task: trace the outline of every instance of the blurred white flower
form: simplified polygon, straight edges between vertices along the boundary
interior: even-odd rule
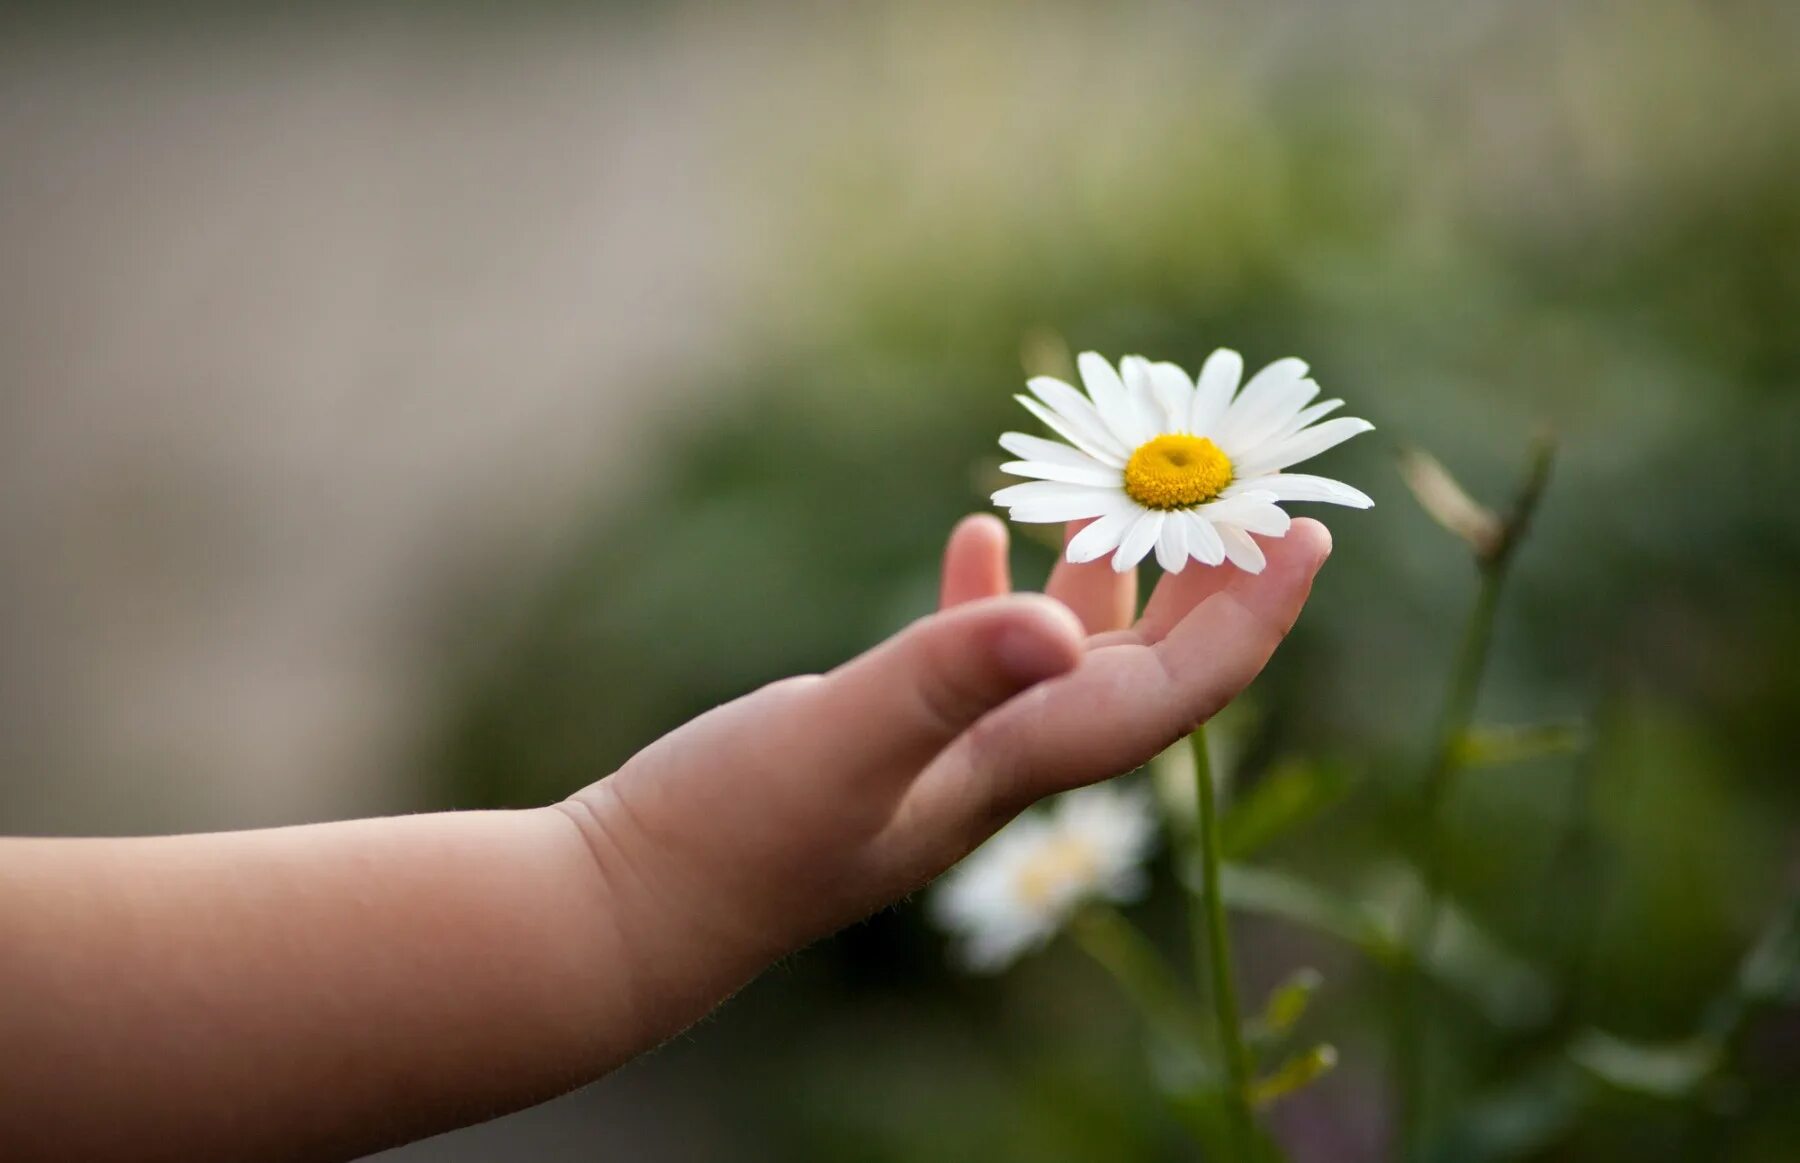
[[[932,919],[958,938],[957,957],[969,970],[997,973],[1022,954],[1046,944],[1082,902],[1096,898],[1125,902],[1139,897],[1148,883],[1142,866],[1155,843],[1156,825],[1150,798],[1139,790],[1100,785],[1067,793],[1013,821],[951,871],[938,886],[930,903]]]
[[[1238,391],[1244,361],[1236,352],[1221,348],[1207,359],[1196,384],[1178,365],[1127,355],[1116,369],[1098,353],[1083,353],[1077,363],[1087,394],[1051,376],[1032,377],[1020,402],[1068,444],[1015,432],[1001,436],[1001,446],[1021,459],[1001,466],[1008,473],[1034,479],[993,494],[1015,521],[1052,523],[1093,519],[1066,547],[1069,561],[1085,563],[1112,552],[1114,569],[1129,570],[1153,551],[1164,570],[1178,573],[1190,558],[1212,566],[1227,560],[1249,573],[1261,572],[1266,560],[1250,533],[1279,538],[1291,523],[1277,501],[1320,501],[1367,509],[1374,503],[1363,492],[1333,479],[1281,471],[1374,427],[1366,420],[1342,417],[1319,422],[1344,401],[1309,402],[1320,392],[1304,361],[1288,358],[1269,364]]]

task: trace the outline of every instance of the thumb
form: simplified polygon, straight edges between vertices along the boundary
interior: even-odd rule
[[[1078,619],[1061,603],[1043,596],[1022,594],[972,601],[920,620],[896,636],[829,673],[815,690],[826,768],[858,782],[887,775],[897,779],[910,777],[979,718],[1025,689],[1074,669],[1082,657],[1084,635]]]

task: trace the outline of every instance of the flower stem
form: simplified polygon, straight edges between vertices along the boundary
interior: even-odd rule
[[[1208,748],[1203,727],[1194,731],[1190,741],[1196,765],[1198,817],[1197,837],[1201,867],[1200,904],[1204,920],[1204,962],[1208,967],[1218,1035],[1228,1085],[1227,1110],[1234,1159],[1250,1159],[1256,1140],[1250,1094],[1252,1079],[1250,1058],[1243,1037],[1229,944],[1229,934],[1220,882],[1221,854],[1219,816]],[[1197,970],[1201,961],[1202,949],[1196,948]]]
[[[1445,839],[1442,818],[1453,789],[1462,745],[1472,723],[1480,684],[1489,655],[1500,596],[1512,557],[1546,487],[1555,445],[1545,438],[1535,444],[1531,464],[1498,540],[1477,558],[1481,583],[1461,640],[1422,776],[1420,814],[1422,896],[1406,918],[1402,944],[1407,956],[1404,986],[1395,999],[1395,1052],[1401,1104],[1401,1159],[1416,1159],[1427,1115],[1426,1020],[1430,996],[1426,969],[1432,958],[1444,893]]]
[[[1068,929],[1076,944],[1106,971],[1152,1030],[1180,1030],[1187,1039],[1197,1041],[1204,1030],[1200,1016],[1189,1004],[1180,985],[1161,954],[1143,934],[1115,910],[1102,904],[1089,904],[1072,918]]]
[[[1181,1047],[1193,1064],[1192,1072],[1176,1085],[1163,1075],[1156,1089],[1174,1114],[1209,1154],[1241,1162],[1234,1137],[1226,1143],[1211,1103],[1217,1087],[1217,1074],[1206,1065],[1210,1031],[1205,1015],[1193,1004],[1195,999],[1154,944],[1115,909],[1097,902],[1088,904],[1072,917],[1067,930],[1076,945],[1109,974],[1138,1014],[1149,1037]]]

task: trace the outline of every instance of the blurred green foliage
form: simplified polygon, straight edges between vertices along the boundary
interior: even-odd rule
[[[1793,880],[1800,633],[1800,76],[1795,16],[1781,5],[1652,3],[1626,13],[1526,6],[1447,46],[1432,68],[1336,66],[1324,50],[1264,75],[1142,77],[1029,149],[996,135],[989,105],[1030,62],[995,57],[937,129],[958,158],[974,133],[991,157],[918,176],[919,155],[878,136],[849,136],[807,170],[790,243],[811,309],[772,294],[768,322],[720,372],[719,405],[682,430],[634,494],[604,498],[528,603],[491,614],[483,647],[449,682],[444,796],[460,806],[541,802],[590,781],[675,724],[769,679],[833,665],[930,607],[943,533],[993,487],[999,431],[1034,427],[1009,396],[1060,344],[1197,363],[1215,345],[1237,346],[1253,364],[1293,353],[1381,430],[1319,464],[1377,498],[1373,513],[1327,512],[1339,545],[1300,627],[1251,695],[1262,714],[1240,743],[1243,840],[1272,871],[1379,897],[1475,579],[1466,550],[1411,503],[1390,456],[1400,443],[1430,449],[1483,501],[1499,504],[1539,424],[1562,435],[1558,471],[1505,598],[1471,766],[1450,805],[1450,887],[1459,915],[1554,985],[1547,1012],[1512,1026],[1450,989],[1433,1050],[1455,1102],[1440,1142],[1444,1159],[1781,1159],[1800,1153],[1800,1023],[1792,1009],[1765,1008],[1690,1087],[1629,1086],[1689,1043]],[[807,954],[717,1021],[720,1102],[738,1104],[764,1155],[845,1160],[1181,1158],[1180,1131],[1149,1097],[1129,1016],[1090,966],[1056,949],[999,983],[949,978],[915,910],[900,909]],[[1240,919],[1254,998],[1305,963],[1328,969],[1302,1036],[1342,1047],[1338,1072],[1277,1114],[1297,1159],[1378,1158],[1387,1120],[1381,1036],[1388,978],[1345,944],[1278,921]],[[1178,947],[1179,913],[1166,877],[1139,919]],[[1023,582],[1042,579],[1051,551],[1020,535],[1014,565]],[[1598,1030],[1609,1048],[1585,1069],[1561,1047]]]

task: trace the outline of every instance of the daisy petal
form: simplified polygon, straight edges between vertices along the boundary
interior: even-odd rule
[[[1034,461],[1012,461],[1001,464],[1000,471],[1013,475],[1052,481],[1102,487],[1119,487],[1121,480],[1121,470],[1098,465],[1077,467],[1063,464]]]
[[[1121,360],[1120,371],[1128,389],[1143,416],[1148,419],[1156,433],[1179,431],[1186,422],[1186,401],[1178,397],[1166,402],[1160,393],[1159,382],[1149,361],[1141,356],[1131,355]],[[1172,411],[1171,403],[1181,408],[1177,416]]]
[[[1065,557],[1070,563],[1079,564],[1093,561],[1116,550],[1124,535],[1142,511],[1133,506],[1109,511],[1080,530],[1066,546]]]
[[[1271,474],[1238,482],[1226,490],[1224,496],[1230,498],[1239,495],[1235,490],[1244,489],[1271,493],[1277,500],[1287,502],[1325,502],[1366,509],[1373,506],[1373,500],[1358,489],[1338,481],[1323,477],[1304,474]]]
[[[1077,449],[1097,460],[1117,460],[1122,468],[1125,458],[1112,451],[1112,443],[1109,436],[1104,442],[1097,442],[1082,425],[1072,423],[1053,410],[1027,396],[1017,395],[1017,401],[1048,427],[1061,436]]]
[[[1165,519],[1155,546],[1157,562],[1166,573],[1180,573],[1188,561],[1186,523],[1178,519]]]
[[[1116,504],[1102,494],[1095,493],[1093,501],[1075,497],[1017,503],[1007,508],[1010,520],[1024,524],[1060,524],[1072,521],[1096,518],[1114,510]]]
[[[1094,352],[1084,352],[1078,358],[1078,368],[1084,385],[1098,412],[1116,441],[1129,451],[1155,436],[1148,418],[1137,405],[1119,373],[1105,358]]]
[[[1026,925],[995,925],[984,928],[969,938],[961,957],[962,965],[970,972],[980,974],[999,973],[1047,937],[1050,930]]]
[[[1270,500],[1261,499],[1269,494],[1248,494],[1218,501],[1205,507],[1207,517],[1216,524],[1232,525],[1250,532],[1272,537],[1282,537],[1291,526],[1291,517]]]
[[[1129,503],[1115,490],[1045,481],[1033,481],[1004,488],[993,494],[994,504],[1009,508],[1012,519],[1025,523],[1048,523],[1096,517]]]
[[[1187,527],[1187,541],[1191,555],[1204,564],[1215,567],[1225,561],[1225,549],[1219,534],[1210,521],[1199,511],[1186,511],[1181,514]]]
[[[1115,464],[1110,460],[1098,460],[1084,451],[1059,442],[1016,432],[1003,433],[999,440],[1000,446],[1021,459],[1066,465],[1072,467],[1092,467],[1098,465],[1105,465],[1116,468],[1124,467],[1122,462]]]
[[[1266,565],[1266,557],[1250,535],[1243,530],[1230,525],[1215,526],[1223,543],[1225,555],[1232,563],[1245,572],[1258,575]]]
[[[1363,419],[1346,417],[1333,419],[1257,449],[1237,464],[1238,471],[1245,476],[1257,476],[1284,468],[1317,455],[1359,434],[1373,429],[1373,425]]]
[[[1298,432],[1342,406],[1344,401],[1340,399],[1330,399],[1307,407],[1300,412],[1270,438],[1271,441],[1285,438]]]
[[[1113,559],[1113,568],[1118,572],[1124,572],[1133,568],[1150,552],[1159,537],[1166,515],[1160,511],[1143,511],[1122,538],[1120,547]]]
[[[1030,481],[1001,488],[992,494],[991,499],[996,505],[1009,506],[1027,502],[1089,496],[1104,497],[1119,497],[1118,491],[1085,485],[1051,481]]]
[[[1211,354],[1199,374],[1188,421],[1188,431],[1196,435],[1209,436],[1224,415],[1241,379],[1244,359],[1237,352],[1222,347]]]
[[[1217,427],[1216,442],[1230,455],[1236,456],[1251,451],[1285,426],[1319,391],[1318,385],[1306,378],[1307,363],[1295,358],[1285,358],[1271,363],[1256,374],[1238,395]]]
[[[1039,376],[1026,381],[1028,390],[1052,410],[1079,429],[1089,443],[1119,456],[1121,465],[1128,450],[1112,432],[1107,422],[1090,399],[1072,386],[1051,377]]]
[[[1151,364],[1151,372],[1155,396],[1161,405],[1166,417],[1167,431],[1178,432],[1187,430],[1194,396],[1194,383],[1182,368],[1170,361]]]

